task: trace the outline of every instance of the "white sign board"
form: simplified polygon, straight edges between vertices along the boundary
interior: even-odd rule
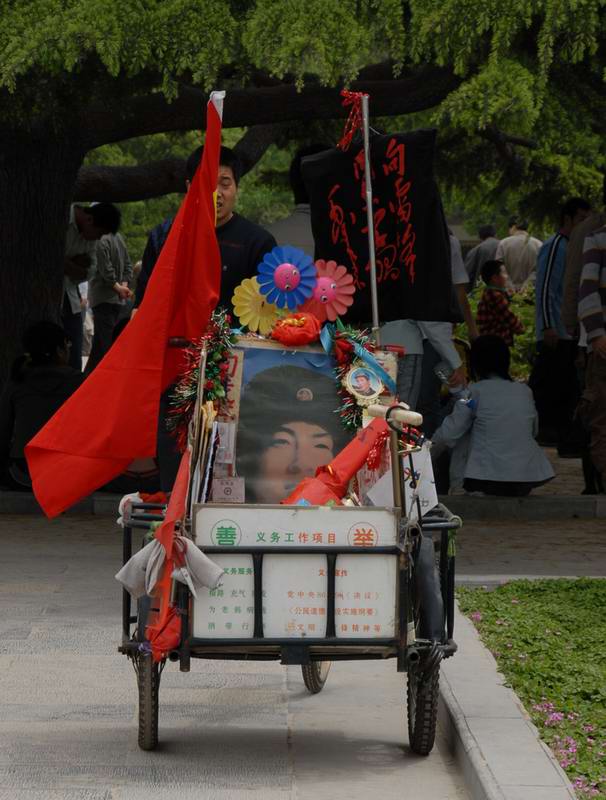
[[[212,591],[207,588],[199,589],[197,597],[192,599],[193,607],[193,618],[192,631],[194,637],[205,638],[252,638],[254,633],[254,580],[252,555],[236,554],[214,555],[213,560],[225,569],[225,573],[221,587]]]
[[[327,585],[326,557],[322,555],[309,555],[304,554],[296,556],[278,555],[268,555],[263,558],[263,589],[265,593],[264,601],[263,628],[265,637],[284,638],[317,638],[326,636]]]
[[[337,638],[382,638],[394,636],[396,631],[397,556],[377,556],[352,554],[338,556],[336,561],[335,580],[335,628]]]
[[[256,546],[265,548],[299,546],[324,548],[389,546],[393,546],[397,540],[397,516],[392,510],[364,507],[249,506],[238,506],[206,504],[194,506],[194,541],[203,549],[208,546],[231,547]]]
[[[393,546],[396,542],[397,517],[394,511],[364,507],[347,508],[260,506],[220,506],[208,504],[194,507],[195,541],[202,548],[216,546],[234,549],[230,554],[210,554],[226,571],[223,586],[217,590],[200,590],[193,607],[193,635],[197,638],[252,638],[254,633],[254,577],[252,556],[238,553],[239,547],[316,547],[321,548]],[[263,556],[262,579],[262,615],[264,636],[268,638],[323,638],[326,634],[327,608],[327,558],[325,554],[270,553]],[[335,631],[338,638],[382,638],[394,636],[396,631],[397,555],[339,554],[336,559],[335,578]]]

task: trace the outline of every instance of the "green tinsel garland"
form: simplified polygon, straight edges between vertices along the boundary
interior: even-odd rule
[[[221,403],[226,398],[228,377],[228,361],[230,352],[237,339],[231,329],[231,317],[225,309],[217,309],[213,312],[205,335],[186,350],[186,367],[169,399],[169,414],[166,427],[176,437],[181,450],[185,449],[190,421],[194,412],[198,392],[200,359],[202,348],[206,348],[206,363],[203,386],[205,400]]]

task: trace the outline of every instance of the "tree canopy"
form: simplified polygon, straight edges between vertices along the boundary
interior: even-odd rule
[[[598,203],[605,162],[604,129],[605,21],[604,0],[0,0],[0,216],[10,234],[3,238],[0,291],[6,302],[51,309],[61,293],[61,235],[53,232],[65,224],[69,202],[75,195],[88,199],[107,199],[121,187],[120,200],[140,199],[182,188],[181,154],[169,137],[150,164],[118,158],[112,171],[105,152],[95,165],[94,152],[78,175],[88,152],[136,137],[201,129],[205,102],[209,88],[227,88],[223,127],[248,128],[241,150],[254,163],[278,134],[266,126],[287,125],[290,133],[305,139],[312,121],[328,121],[344,115],[338,91],[344,86],[371,93],[371,112],[378,118],[397,117],[384,125],[401,128],[432,124],[439,128],[437,171],[449,203],[465,208],[475,220],[519,209],[544,227],[566,195],[583,194]],[[17,336],[30,315],[17,312],[0,336]],[[33,230],[28,220],[43,220]]]
[[[341,113],[335,88],[360,80],[369,87],[374,114],[413,114],[403,125],[430,124],[440,128],[440,175],[453,200],[480,211],[483,206],[518,206],[542,223],[562,197],[580,192],[598,199],[604,162],[604,3],[600,0],[272,0],[26,0],[16,3],[3,0],[0,36],[0,101],[4,128],[73,130],[86,149],[139,135],[196,128],[202,124],[202,94],[215,86],[231,89],[225,120],[226,126],[333,117]]]

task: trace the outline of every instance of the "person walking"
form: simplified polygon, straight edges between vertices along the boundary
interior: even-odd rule
[[[519,291],[534,281],[538,253],[542,244],[541,240],[531,236],[528,232],[528,222],[518,217],[512,217],[509,221],[509,236],[500,241],[496,251],[495,259],[503,262],[509,276],[513,290]]]
[[[475,288],[483,266],[488,261],[495,260],[497,248],[499,244],[499,240],[496,236],[496,230],[494,225],[488,224],[480,227],[478,231],[478,235],[481,241],[467,253],[464,264],[469,280],[469,286],[468,291],[472,292]]]
[[[91,351],[85,372],[90,373],[98,364],[112,345],[114,329],[117,323],[123,306],[133,295],[129,287],[133,269],[124,238],[119,233],[103,235],[99,243],[97,254],[97,268],[89,283],[89,304],[92,309],[94,324],[94,333]]]
[[[572,198],[561,207],[559,229],[545,241],[538,253],[535,293],[535,305],[536,357],[529,383],[533,391],[539,415],[540,431],[538,440],[544,444],[557,444],[561,455],[578,454],[578,447],[568,450],[565,441],[572,427],[574,413],[580,394],[575,363],[577,349],[575,340],[567,331],[562,318],[562,307],[567,250],[569,238],[575,227],[591,214],[591,205],[584,198]]]
[[[69,365],[78,371],[82,371],[83,319],[83,312],[79,284],[90,279],[96,270],[97,256],[97,244],[103,235],[117,232],[121,219],[120,211],[111,203],[98,203],[87,207],[72,204],[66,235],[64,271],[64,286],[62,310],[62,325],[71,341],[71,347],[69,357]]]

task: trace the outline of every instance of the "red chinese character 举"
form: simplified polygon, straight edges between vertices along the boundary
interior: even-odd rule
[[[357,528],[354,533],[353,538],[353,546],[364,547],[371,547],[375,545],[376,534],[373,528]]]

